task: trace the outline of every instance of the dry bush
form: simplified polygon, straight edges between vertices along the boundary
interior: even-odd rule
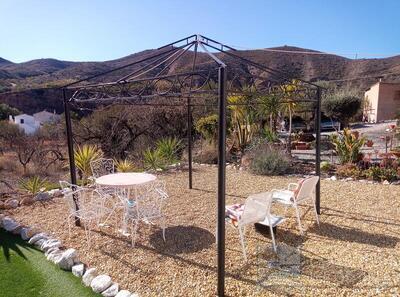
[[[217,147],[213,144],[205,140],[200,140],[196,141],[193,147],[193,161],[198,163],[213,164],[217,164],[218,160],[218,154]],[[187,152],[185,152],[185,159],[187,159]]]
[[[19,165],[17,161],[13,155],[7,154],[6,156],[0,157],[0,171],[2,171],[13,172],[17,170],[17,168]]]

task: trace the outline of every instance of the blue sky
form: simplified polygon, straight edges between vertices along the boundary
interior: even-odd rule
[[[154,48],[194,33],[199,33],[227,44],[241,46],[247,48],[262,48],[283,45],[290,45],[336,53],[353,57],[358,53],[358,57],[379,57],[400,54],[400,0],[373,1],[369,0],[322,0],[318,1],[306,0],[258,0],[226,1],[198,0],[194,1],[162,0],[63,0],[0,0],[0,57],[16,62],[49,57],[65,60],[80,61],[98,61],[118,58],[145,49]]]

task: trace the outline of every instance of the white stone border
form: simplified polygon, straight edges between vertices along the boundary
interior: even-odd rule
[[[82,277],[82,283],[86,286],[90,286],[95,293],[99,293],[106,297],[139,297],[138,293],[132,293],[126,290],[120,290],[118,283],[113,282],[110,276],[106,275],[98,275],[96,268],[88,268],[85,264],[80,262],[78,258],[78,254],[76,250],[71,248],[67,248],[63,246],[60,240],[53,238],[49,235],[33,227],[25,226],[20,224],[10,217],[0,213],[0,227],[9,232],[15,235],[20,235],[22,239],[36,247],[43,252],[47,260],[52,262],[64,270],[70,271],[77,277]]]
[[[339,178],[335,175],[330,176],[332,177],[326,177],[325,180],[337,181],[348,182],[357,182],[370,184],[374,184],[393,185],[400,185],[400,180],[396,180],[396,181],[390,183],[389,181],[385,180],[381,182],[371,180],[363,179],[358,179],[350,177],[344,178]]]

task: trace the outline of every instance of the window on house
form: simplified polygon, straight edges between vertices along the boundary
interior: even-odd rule
[[[24,124],[24,119],[20,119],[20,124]]]

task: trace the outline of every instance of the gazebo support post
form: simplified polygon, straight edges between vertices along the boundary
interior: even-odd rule
[[[188,141],[188,153],[189,181],[189,189],[192,189],[193,183],[193,178],[192,180],[193,175],[192,172],[193,168],[192,145],[192,113],[191,96],[189,95],[187,99],[187,123],[188,129],[187,133]],[[192,72],[194,72],[196,64],[197,52],[198,47],[197,36],[196,37],[196,41],[194,47],[194,54],[193,59]],[[191,77],[190,88],[191,90],[193,86],[193,77]]]
[[[189,178],[189,189],[192,189],[192,117],[191,100],[190,95],[187,99],[187,126],[188,132],[187,130],[188,146],[188,160]]]
[[[320,126],[321,120],[321,91],[320,87],[317,87],[316,96],[317,94],[317,105],[315,111],[315,122],[316,144],[316,152],[315,169],[316,175],[320,177],[321,176],[320,172],[321,150],[321,130]],[[320,178],[316,186],[316,205],[317,213],[320,214]]]
[[[72,134],[72,126],[71,121],[70,108],[69,103],[66,97],[66,91],[64,87],[63,89],[63,97],[64,109],[66,125],[67,139],[68,147],[69,163],[71,179],[71,183],[75,185],[77,184],[76,171],[74,155],[73,141]],[[79,208],[76,197],[74,196],[73,196],[75,207],[75,208],[78,212]],[[80,221],[78,217],[75,217],[75,224],[76,226],[80,226]]]
[[[225,66],[219,66],[218,89],[219,93],[218,104],[219,111],[218,124],[218,209],[217,238],[218,260],[218,283],[217,290],[220,297],[224,296],[225,278],[225,182],[226,176],[225,172],[226,168],[226,78],[227,78]]]

